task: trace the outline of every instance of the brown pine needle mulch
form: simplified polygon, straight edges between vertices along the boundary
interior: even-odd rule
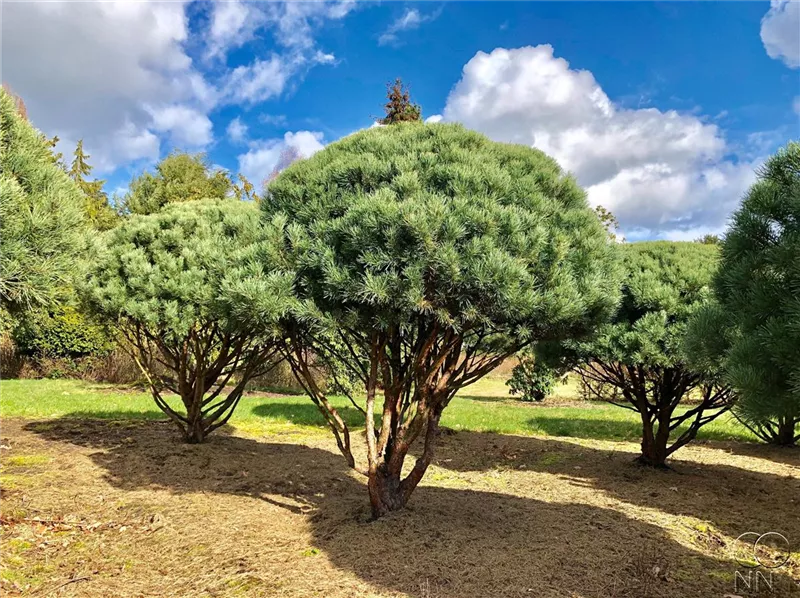
[[[364,483],[347,469],[328,437],[290,435],[250,438],[220,431],[201,447],[182,444],[171,426],[154,422],[71,420],[30,421],[11,418],[3,422],[0,449],[2,500],[0,511],[0,589],[5,596],[206,596],[483,598],[501,596],[596,598],[707,598],[746,594],[736,576],[748,552],[734,541],[742,532],[778,532],[790,540],[794,553],[786,564],[772,571],[773,596],[800,595],[800,451],[736,443],[696,445],[679,451],[673,471],[654,471],[634,465],[635,444],[462,432],[441,436],[437,459],[405,511],[371,523]]]

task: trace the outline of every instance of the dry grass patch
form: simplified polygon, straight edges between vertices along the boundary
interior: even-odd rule
[[[2,508],[2,589],[5,595],[123,596],[458,597],[520,596],[594,598],[690,597],[707,598],[732,593],[735,566],[729,550],[734,538],[744,531],[778,531],[800,543],[800,458],[798,452],[732,444],[684,448],[673,472],[652,471],[632,465],[635,444],[462,432],[442,436],[438,459],[405,511],[371,523],[365,487],[345,466],[332,441],[318,435],[275,435],[258,438],[221,434],[198,446],[183,445],[170,425],[155,422],[71,420],[31,421],[17,419],[4,421],[1,457],[4,472],[23,482],[5,492]],[[798,555],[775,576],[784,592],[800,577]],[[18,457],[44,457],[23,469]]]

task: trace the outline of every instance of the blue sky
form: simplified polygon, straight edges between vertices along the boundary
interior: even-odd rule
[[[386,82],[398,76],[408,83],[426,118],[460,122],[497,140],[535,146],[554,156],[586,188],[591,204],[601,203],[617,214],[626,237],[689,239],[721,230],[763,159],[788,140],[800,138],[800,5],[796,2],[558,2],[366,2],[246,3],[237,2],[5,3],[3,10],[3,78],[26,102],[32,122],[49,135],[59,134],[65,154],[82,138],[109,190],[124,189],[130,179],[174,148],[206,152],[212,163],[260,182],[273,170],[287,146],[306,156],[341,137],[372,124],[381,113]]]

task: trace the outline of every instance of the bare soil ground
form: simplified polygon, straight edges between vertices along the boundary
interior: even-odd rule
[[[219,432],[201,447],[183,444],[171,426],[157,422],[5,419],[2,430],[2,591],[4,595],[101,596],[451,597],[698,598],[758,595],[735,589],[735,571],[747,571],[735,562],[736,538],[744,532],[778,531],[791,541],[794,552],[786,564],[772,571],[773,592],[761,596],[800,596],[800,451],[773,449],[757,445],[710,443],[682,449],[672,471],[654,471],[633,465],[635,444],[461,432],[441,436],[437,459],[406,511],[370,523],[364,482],[348,470],[328,436],[287,434],[255,438]]]

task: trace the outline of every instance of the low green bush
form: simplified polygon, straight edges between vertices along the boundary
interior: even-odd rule
[[[519,396],[522,401],[542,401],[553,392],[559,379],[553,370],[542,365],[537,366],[533,357],[523,357],[513,369],[510,378],[506,383],[512,395]]]
[[[13,333],[13,340],[20,355],[39,358],[76,358],[90,356],[102,357],[110,353],[114,346],[113,332],[109,328],[94,321],[73,307],[68,305],[33,311],[25,315],[16,326]]]

